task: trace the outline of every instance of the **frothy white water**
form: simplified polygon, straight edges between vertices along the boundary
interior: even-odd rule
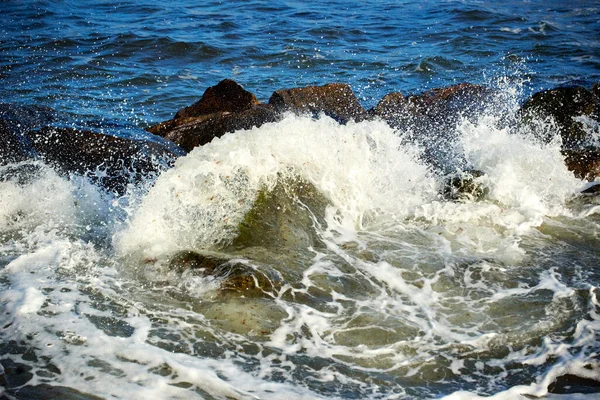
[[[525,132],[508,131],[491,116],[459,125],[457,142],[469,164],[485,173],[474,180],[488,189],[482,201],[447,201],[438,194],[446,179],[424,164],[420,152],[382,122],[351,123],[342,127],[327,117],[318,120],[291,116],[278,123],[226,135],[178,160],[175,167],[161,175],[147,194],[114,200],[79,177],[64,178],[42,165],[28,179],[2,178],[0,270],[1,340],[15,353],[12,359],[32,367],[32,384],[50,382],[108,397],[125,398],[413,398],[436,397],[471,398],[490,393],[501,399],[547,394],[550,383],[565,372],[592,379],[597,371],[599,314],[597,258],[598,222],[594,207],[575,213],[568,202],[584,184],[565,169],[557,141],[544,144]],[[227,243],[238,234],[238,225],[253,206],[259,192],[296,177],[312,184],[328,202],[323,221],[310,227],[321,242],[297,254],[288,248],[243,249],[227,255]],[[163,278],[147,281],[129,271],[182,249],[219,251],[250,271],[279,271],[282,281],[263,295],[220,293],[220,278],[186,272],[154,270]],[[21,345],[37,355],[36,362],[17,349]]]
[[[272,189],[279,179],[298,176],[311,183],[327,198],[339,213],[356,227],[360,227],[365,219],[381,213],[387,217],[402,218],[436,195],[436,182],[429,176],[427,167],[418,162],[416,150],[403,146],[398,135],[383,122],[352,123],[342,126],[326,116],[318,120],[290,115],[281,122],[227,135],[193,151],[178,161],[175,167],[160,177],[135,215],[129,229],[117,238],[117,246],[122,254],[140,253],[149,259],[179,249],[200,249],[231,240],[237,232],[237,225],[252,205],[260,188]]]

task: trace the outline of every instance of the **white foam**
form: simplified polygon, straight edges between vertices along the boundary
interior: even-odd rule
[[[316,186],[330,201],[342,218],[349,219],[355,227],[360,226],[364,219],[379,214],[403,216],[435,194],[435,181],[428,177],[427,168],[416,161],[416,156],[403,146],[398,136],[384,122],[349,123],[343,127],[326,116],[318,120],[290,115],[280,122],[223,136],[179,159],[175,167],[160,177],[136,214],[128,230],[119,235],[115,243],[121,254],[141,253],[146,258],[183,248],[201,248],[232,239],[236,232],[238,223],[251,206],[258,190],[263,187],[272,188],[280,176],[298,175]]]

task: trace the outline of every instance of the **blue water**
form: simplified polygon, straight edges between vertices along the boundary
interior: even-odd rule
[[[198,99],[206,88],[225,78],[233,78],[265,102],[276,89],[337,81],[349,83],[367,108],[373,105],[385,94],[394,91],[412,93],[464,81],[493,85],[501,77],[525,80],[530,91],[571,83],[589,84],[600,80],[600,4],[596,1],[374,1],[285,2],[251,1],[164,2],[148,1],[4,1],[0,3],[0,101],[45,105],[67,112],[146,123],[167,119],[177,110]]]
[[[180,158],[173,168],[119,195],[107,193],[79,175],[64,176],[39,160],[0,167],[0,364],[7,370],[19,364],[32,385],[58,385],[109,399],[305,399],[474,398],[496,394],[501,400],[545,396],[558,376],[575,375],[584,383],[567,379],[555,391],[584,391],[595,399],[600,368],[600,199],[577,195],[587,185],[565,168],[557,129],[550,120],[534,121],[540,133],[557,140],[541,143],[527,126],[507,126],[520,102],[535,91],[570,84],[589,86],[600,81],[600,3],[596,1],[332,1],[328,2],[206,1],[0,1],[0,102],[51,107],[62,115],[58,122],[90,127],[144,127],[170,118],[224,78],[234,79],[265,103],[277,89],[334,82],[349,83],[366,109],[390,92],[410,94],[466,81],[500,88],[506,101],[471,120],[461,120],[448,137],[453,168],[468,165],[485,173],[476,180],[485,190],[482,200],[446,201],[438,195],[447,178],[425,162],[411,132],[396,131],[380,120],[340,125],[333,120],[287,115],[280,121],[244,133],[230,133]],[[209,275],[169,264],[183,249],[230,260],[228,273]],[[247,283],[253,276],[262,293],[228,292],[229,273]],[[0,399],[25,384],[0,368]],[[587,120],[591,145],[600,143],[598,126]],[[249,242],[235,241],[244,225],[251,232]]]

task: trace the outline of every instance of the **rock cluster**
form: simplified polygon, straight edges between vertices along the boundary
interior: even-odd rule
[[[162,168],[170,166],[178,156],[184,154],[182,150],[171,143],[150,136],[145,139],[135,139],[118,137],[82,129],[52,126],[58,120],[56,112],[50,109],[33,106],[21,106],[9,104],[0,104],[0,165],[25,161],[31,159],[40,159],[53,166],[58,171],[66,175],[73,174],[86,175],[109,191],[124,193],[128,183],[140,181],[149,174],[156,173]]]
[[[468,173],[467,184],[456,184],[465,180],[455,175],[470,170],[467,164],[458,171],[443,169],[452,164],[446,160],[461,160],[452,141],[456,125],[460,118],[475,118],[482,109],[493,103],[499,94],[486,86],[463,83],[408,96],[395,92],[384,96],[374,108],[367,110],[363,108],[349,85],[340,83],[276,90],[267,103],[263,103],[233,80],[226,79],[208,88],[197,102],[176,112],[173,118],[146,129],[156,138],[138,140],[108,135],[84,129],[57,127],[57,113],[49,108],[0,104],[0,161],[3,165],[37,157],[54,165],[58,170],[67,173],[85,174],[91,171],[103,170],[103,177],[96,179],[107,189],[122,192],[132,176],[137,177],[160,170],[160,164],[169,166],[179,156],[230,132],[253,128],[280,120],[287,112],[313,116],[326,115],[342,123],[378,118],[384,120],[395,129],[413,134],[410,139],[422,145],[426,162],[448,175],[448,187],[440,191],[443,196],[452,200],[460,199],[461,187],[467,187],[467,198],[478,197],[485,190],[472,188],[474,175]],[[600,119],[600,84],[596,84],[589,90],[581,86],[561,87],[536,93],[524,102],[519,112],[519,124],[532,125],[541,120],[553,121],[561,135],[566,166],[579,178],[593,180],[600,175],[600,149],[592,137]]]

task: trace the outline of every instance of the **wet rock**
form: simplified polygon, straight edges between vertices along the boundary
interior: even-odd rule
[[[188,152],[197,146],[201,146],[210,142],[214,139],[222,136],[227,133],[257,127],[269,122],[275,122],[278,118],[273,108],[267,105],[255,105],[250,108],[240,112],[235,113],[227,112],[217,112],[197,117],[191,117],[183,119],[168,121],[157,126],[149,129],[150,132],[157,134],[175,143]]]
[[[375,108],[371,110],[371,114],[378,116],[384,119],[392,119],[398,112],[407,108],[409,103],[406,97],[402,93],[398,92],[394,92],[386,95],[379,101]]]
[[[192,251],[183,251],[174,255],[169,262],[169,269],[176,272],[181,273],[187,270],[193,270],[200,273],[203,276],[212,276],[220,280],[220,284],[219,295],[226,297],[240,295],[250,297],[269,297],[274,295],[274,290],[282,287],[282,279],[280,275],[266,267],[260,270],[249,264],[239,261],[234,261],[210,255],[205,255]]]
[[[229,132],[261,126],[265,123],[277,121],[277,114],[272,106],[262,104],[256,99],[255,95],[245,90],[233,80],[226,79],[207,89],[199,101],[190,106],[178,111],[173,119],[160,123],[147,129],[151,133],[165,138],[175,143],[188,152],[194,148],[208,143],[214,139],[220,137]]]
[[[204,255],[193,251],[181,251],[172,256],[169,262],[169,269],[181,273],[188,269],[204,270],[204,275],[208,275],[216,270],[216,268],[228,262],[228,260],[216,257]]]
[[[431,117],[452,117],[462,115],[471,115],[482,109],[485,104],[487,99],[494,93],[493,90],[485,86],[468,83],[467,82],[446,87],[433,89],[418,95],[411,96],[407,99],[414,113],[422,115],[427,115]]]
[[[557,123],[563,142],[563,147],[567,149],[577,148],[583,144],[586,138],[587,134],[581,123],[575,120],[575,117],[585,116],[592,117],[597,103],[594,95],[584,87],[580,86],[572,86],[570,87],[561,87],[536,93],[523,104],[520,110],[523,122],[530,123],[538,119],[544,119],[551,118]]]
[[[351,120],[361,121],[369,117],[367,112],[361,105],[348,84],[334,83],[321,86],[311,86],[278,90],[274,92],[268,102],[279,112],[288,111],[303,114],[309,113],[315,115],[323,113],[333,118],[341,123],[345,123]]]
[[[566,374],[556,378],[556,380],[549,385],[548,390],[549,393],[558,394],[571,394],[578,393],[585,394],[600,393],[600,379],[591,379],[570,374]]]
[[[243,89],[239,84],[232,80],[228,79],[224,79],[216,85],[208,88],[198,102],[177,112],[175,119],[194,117],[221,112],[238,113],[247,110],[260,103],[255,96],[255,95]]]
[[[589,187],[586,189],[581,191],[580,193],[585,194],[593,194],[595,195],[600,194],[600,183],[598,183],[594,185]]]
[[[270,249],[282,248],[292,248],[297,249],[322,246],[321,241],[317,235],[313,224],[322,223],[328,201],[313,185],[299,178],[279,182],[272,190],[264,190],[260,191],[251,210],[246,214],[243,220],[239,225],[239,235],[233,241],[233,246],[239,248],[258,246]]]
[[[229,295],[227,294],[242,295],[248,297],[270,297],[276,295],[275,291],[282,286],[281,278],[275,273],[268,273],[268,270],[263,271],[241,263],[236,263],[232,265],[222,265],[216,272],[217,276],[223,277],[220,289],[222,294]]]
[[[475,180],[484,175],[484,172],[477,170],[468,170],[466,171],[462,171],[452,174],[446,178],[442,187],[441,192],[442,196],[446,199],[454,201],[462,201],[467,200],[472,201],[481,200],[487,194],[488,190],[480,183]]]
[[[56,113],[52,109],[43,107],[0,103],[0,165],[23,161],[33,156],[32,152],[29,145],[29,140],[24,134],[32,129],[47,125],[55,121],[55,117]]]
[[[100,170],[105,171],[97,175],[90,175],[92,179],[97,181],[109,190],[123,192],[133,176],[133,181],[138,181],[148,174],[159,171],[161,165],[170,165],[179,154],[174,152],[171,148],[158,142],[128,139],[105,135],[90,131],[65,128],[44,127],[26,134],[31,143],[32,149],[46,162],[52,165],[61,172],[83,174]]]
[[[6,121],[0,119],[0,165],[3,165],[23,161],[27,159],[29,155],[24,145],[17,134],[12,131]]]
[[[444,171],[462,161],[462,154],[458,153],[454,143],[456,139],[456,127],[462,118],[475,118],[494,98],[495,92],[488,87],[467,83],[463,83],[455,85],[431,90],[418,95],[404,96],[400,93],[391,93],[382,98],[376,107],[371,110],[371,114],[382,118],[392,127],[403,133],[407,140],[418,144],[423,147],[423,157],[425,162],[440,170]]]
[[[564,149],[562,152],[565,157],[565,163],[568,169],[573,172],[576,177],[583,180],[584,179],[591,181],[600,176],[600,148],[594,147],[588,147],[580,149]]]

